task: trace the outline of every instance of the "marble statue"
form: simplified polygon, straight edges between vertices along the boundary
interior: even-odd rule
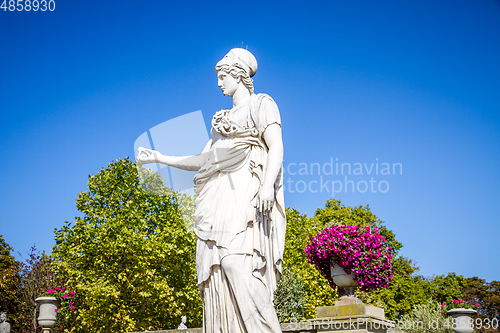
[[[181,318],[181,322],[177,329],[178,330],[186,330],[187,328],[187,326],[185,325],[187,321],[187,316],[182,316]]]
[[[277,105],[268,94],[255,94],[252,79],[257,70],[257,61],[249,51],[241,48],[234,48],[215,67],[219,86],[224,95],[232,98],[232,108],[216,112],[212,121],[211,138],[200,155],[179,157],[165,156],[154,150],[139,148],[137,159],[139,163],[160,163],[186,170],[198,171],[194,179],[194,187],[196,195],[195,224],[194,231],[197,236],[196,260],[199,290],[203,303],[203,333],[282,332],[273,304],[273,293],[281,275],[286,223],[282,176],[283,149],[280,114]]]
[[[7,317],[5,312],[1,313],[0,314],[0,333],[10,333],[10,324],[7,322],[6,321]]]

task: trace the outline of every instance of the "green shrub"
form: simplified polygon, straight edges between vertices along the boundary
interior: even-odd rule
[[[277,289],[274,294],[274,303],[279,320],[281,323],[293,321],[300,321],[304,319],[305,312],[307,301],[306,294],[304,288],[304,284],[301,278],[295,273],[292,270],[285,268]]]
[[[451,319],[444,314],[440,304],[434,301],[430,301],[425,304],[421,304],[415,305],[410,313],[403,316],[398,322],[397,327],[407,333],[451,333],[453,332]]]

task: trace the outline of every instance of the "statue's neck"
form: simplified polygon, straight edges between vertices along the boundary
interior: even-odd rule
[[[251,98],[251,92],[243,85],[241,85],[235,92],[232,98],[233,105],[233,109],[238,108],[247,104],[248,104]]]

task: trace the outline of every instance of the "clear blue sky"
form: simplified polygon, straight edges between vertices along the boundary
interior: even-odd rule
[[[347,175],[360,188],[334,194],[347,205],[369,205],[403,244],[402,254],[415,260],[424,275],[455,273],[469,277],[478,276],[487,280],[500,280],[498,236],[500,232],[500,1],[395,1],[253,2],[83,1],[56,0],[55,12],[0,12],[0,96],[2,159],[0,166],[0,232],[16,251],[26,253],[32,244],[50,253],[55,229],[78,214],[75,203],[77,193],[86,189],[87,178],[115,159],[133,155],[133,143],[143,131],[172,118],[201,109],[207,125],[215,112],[231,105],[218,88],[213,67],[231,47],[247,46],[260,63],[254,80],[256,92],[266,92],[274,98],[281,111],[285,149],[285,166],[294,174],[284,174],[301,190],[304,184],[312,188],[300,193],[291,185],[285,193],[286,204],[310,216],[332,196],[331,190],[320,192],[318,182],[345,181],[347,164],[343,174],[298,175],[299,163],[350,163],[362,163],[364,175]],[[379,174],[366,175],[366,167],[379,163]],[[372,176],[377,192],[362,191]],[[392,163],[401,163],[403,173],[392,174]],[[391,175],[381,174],[383,163],[391,164]]]

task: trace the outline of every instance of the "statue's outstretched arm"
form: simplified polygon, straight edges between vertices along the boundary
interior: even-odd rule
[[[184,156],[166,156],[157,151],[141,147],[139,147],[138,151],[138,155],[136,161],[141,164],[156,163],[160,163],[164,164],[181,169],[191,171],[198,171],[204,164],[208,158],[210,146],[211,146],[211,140],[209,140],[202,153],[198,155]]]

